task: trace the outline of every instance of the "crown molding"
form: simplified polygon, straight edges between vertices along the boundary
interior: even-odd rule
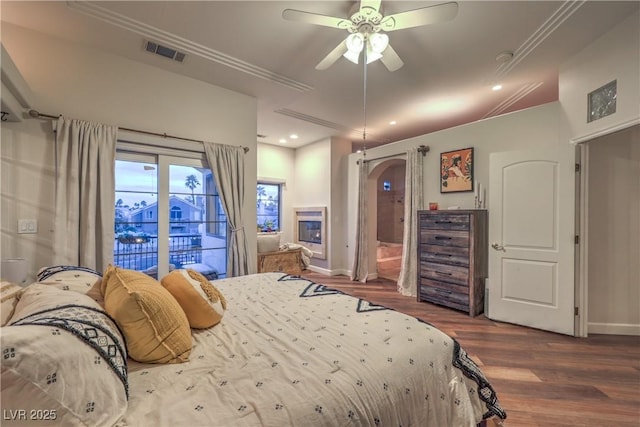
[[[587,0],[567,0],[532,34],[527,39],[527,40],[514,51],[514,56],[512,60],[502,64],[496,69],[495,76],[495,81],[501,80],[524,59],[534,51],[536,47],[545,40],[562,24],[578,10]]]
[[[506,110],[514,104],[519,101],[542,85],[542,82],[537,82],[533,83],[529,83],[523,86],[495,107],[481,118],[484,119],[502,114]]]
[[[153,41],[162,43],[205,59],[245,73],[255,77],[273,82],[294,90],[302,92],[313,90],[314,87],[239,59],[177,35],[109,10],[94,3],[83,1],[67,1],[67,6],[79,12],[107,23],[124,29],[140,35]]]

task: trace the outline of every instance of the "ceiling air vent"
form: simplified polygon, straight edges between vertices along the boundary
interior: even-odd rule
[[[149,41],[145,41],[145,50],[148,52],[157,54],[166,58],[174,60],[178,62],[183,62],[186,56],[186,54],[171,48]]]

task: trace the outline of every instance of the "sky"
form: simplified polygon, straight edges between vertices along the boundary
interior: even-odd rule
[[[143,200],[149,204],[157,202],[157,165],[154,164],[117,160],[115,169],[116,183],[116,200],[123,199],[123,204],[132,206],[136,202],[140,203]],[[184,198],[192,192],[185,185],[185,180],[188,175],[195,174],[200,184],[194,191],[195,194],[203,194],[204,189],[203,184],[203,174],[196,168],[185,166],[178,166],[172,165],[170,168],[170,192]]]

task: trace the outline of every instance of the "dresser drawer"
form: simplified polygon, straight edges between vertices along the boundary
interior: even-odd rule
[[[469,310],[469,295],[454,292],[444,289],[432,287],[421,286],[420,291],[420,301],[426,301],[468,312]]]
[[[430,245],[465,247],[469,247],[469,231],[453,231],[439,230],[423,229],[420,231],[421,235],[420,243]]]
[[[468,286],[469,273],[469,269],[464,267],[428,262],[420,262],[420,277],[433,280],[459,284]]]
[[[469,293],[469,286],[452,283],[435,280],[425,278],[421,278],[419,284],[420,288],[432,288],[430,287],[441,289],[441,290],[453,293],[465,294],[468,295]]]
[[[428,214],[420,216],[420,228],[423,229],[450,230],[459,230],[468,231],[470,228],[470,220],[468,214],[452,213],[444,213],[440,212],[436,215],[430,215]]]
[[[421,245],[420,252],[420,261],[425,261],[429,262],[442,263],[467,267],[469,266],[469,247],[449,246]]]

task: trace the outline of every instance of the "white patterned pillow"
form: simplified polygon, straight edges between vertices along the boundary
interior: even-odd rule
[[[6,324],[13,314],[15,307],[24,288],[17,284],[10,282],[2,281],[0,284],[0,326],[4,326]]]
[[[262,253],[278,251],[279,249],[281,238],[281,234],[277,232],[275,233],[259,233],[257,236],[257,252]]]
[[[112,425],[123,415],[127,407],[128,391],[125,342],[115,322],[89,297],[80,293],[64,291],[49,285],[33,284],[24,291],[7,326],[2,328],[1,352],[2,356],[2,408],[5,413],[17,413],[8,411],[25,410],[27,415],[36,414],[49,418],[48,425],[82,426],[93,425]],[[33,423],[32,419],[26,419],[26,424]]]
[[[82,293],[87,295],[104,307],[104,300],[100,290],[100,283],[102,279],[102,275],[98,272],[87,267],[60,265],[59,266],[43,267],[38,273],[36,278],[39,283],[43,283],[54,286],[60,289]]]

